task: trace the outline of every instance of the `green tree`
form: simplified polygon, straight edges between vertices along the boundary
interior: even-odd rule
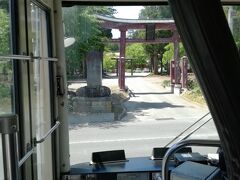
[[[5,9],[0,9],[0,55],[9,55],[10,53],[10,19],[8,13],[9,12]],[[11,72],[12,68],[12,66],[10,60],[9,62],[0,62],[0,73],[3,73],[6,77],[9,72]]]
[[[9,23],[9,17],[7,11],[3,9],[0,9],[0,53],[1,55],[5,55],[10,54],[10,47],[9,49],[10,43],[9,45],[10,40],[10,36],[8,35],[10,35],[9,31],[10,33],[9,25],[10,21]]]
[[[171,11],[169,6],[144,6],[144,9],[142,9],[139,15],[139,19],[156,19],[154,20],[161,19],[173,19]]]
[[[233,24],[232,33],[235,41],[238,48],[240,48],[240,7],[238,6],[233,6],[234,13],[233,20]]]
[[[146,66],[147,62],[147,57],[148,57],[145,52],[144,48],[142,44],[130,44],[132,45],[128,45],[126,49],[126,57],[129,58],[133,59],[133,68],[141,67],[142,68]],[[128,69],[131,68],[130,65],[130,63],[127,64],[128,68],[127,66]]]
[[[232,30],[232,34],[236,44],[239,49],[240,49],[240,7],[238,6],[224,6],[223,8],[227,19],[229,20],[227,21],[231,21],[229,25],[231,30]]]
[[[116,65],[116,60],[112,58],[116,57],[115,56],[115,54],[106,49],[104,52],[103,63],[103,68],[107,70],[109,72],[113,72],[113,70],[117,68]]]
[[[106,44],[105,45],[105,49],[106,47],[109,51],[114,52],[119,52],[119,44],[117,43],[108,43]]]
[[[172,19],[172,15],[169,6],[145,6],[144,9],[142,9],[139,15],[139,19]],[[162,67],[162,56],[165,50],[164,47],[168,44],[164,43],[162,44],[150,44],[144,45],[145,50],[148,55],[149,55],[151,62],[151,66],[154,73],[154,74],[158,74],[158,70],[159,63],[160,61]],[[169,37],[173,34],[169,31],[163,30],[159,30],[155,32],[155,37],[158,38],[162,38]],[[138,32],[138,36],[143,36],[143,34],[142,32]]]
[[[165,68],[168,68],[169,63],[174,57],[174,47],[173,43],[169,43],[168,45],[164,47],[165,51],[163,54],[163,64]],[[179,56],[181,57],[185,55],[186,54],[183,46],[181,42],[179,45]]]
[[[6,1],[1,1],[0,4],[0,55],[9,55],[10,53],[10,19],[8,9],[8,2]],[[9,106],[11,103],[11,93],[10,89],[11,87],[9,83],[7,83],[8,79],[7,77],[10,72],[11,74],[12,68],[12,62],[10,61],[0,61],[0,74],[2,77],[1,76],[0,87],[0,103],[5,105],[3,106],[1,110],[6,111],[4,110],[8,111],[9,107]]]
[[[64,21],[65,27],[65,37],[74,37],[76,40],[74,45],[70,47],[66,48],[67,66],[67,73],[69,77],[73,76],[80,73],[85,74],[86,60],[85,62],[86,55],[89,51],[93,50],[104,51],[104,43],[105,39],[112,36],[111,30],[107,30],[100,27],[100,23],[98,19],[93,15],[97,14],[106,15],[111,15],[116,11],[112,7],[96,6],[97,7],[90,6],[92,7],[86,6],[72,6],[74,7],[63,8]]]

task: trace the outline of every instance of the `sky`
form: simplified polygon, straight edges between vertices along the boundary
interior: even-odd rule
[[[130,19],[138,19],[138,14],[139,14],[141,9],[143,9],[143,6],[116,6],[114,7],[117,11],[117,14],[113,15],[117,18]],[[112,29],[114,30],[112,30],[113,38],[119,38],[120,36],[120,32],[117,30]]]
[[[113,7],[117,10],[117,14],[113,15],[118,18],[134,19],[138,19],[138,15],[141,9],[143,9],[143,6],[117,6]]]

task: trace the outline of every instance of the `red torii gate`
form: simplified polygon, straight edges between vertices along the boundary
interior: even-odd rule
[[[151,20],[129,19],[122,19],[97,15],[96,16],[101,22],[101,26],[108,29],[118,29],[120,32],[120,38],[118,39],[112,39],[108,42],[115,43],[120,43],[120,53],[118,67],[119,76],[118,81],[119,87],[121,90],[125,90],[125,53],[126,43],[146,43],[151,44],[168,43],[170,42],[174,43],[174,57],[175,67],[174,65],[175,72],[174,74],[175,84],[180,84],[181,73],[180,71],[179,60],[180,62],[179,55],[179,46],[180,38],[173,20]],[[126,33],[128,29],[145,29],[146,31],[146,38],[144,39],[132,39],[126,38]],[[155,31],[156,29],[163,30],[169,30],[173,32],[173,33],[172,37],[168,38],[155,38]]]

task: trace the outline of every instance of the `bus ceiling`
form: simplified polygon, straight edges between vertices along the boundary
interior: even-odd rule
[[[122,6],[126,5],[130,6],[131,5],[166,5],[168,4],[168,0],[129,0],[131,1],[125,0],[89,0],[62,0],[62,6],[65,7],[76,5],[122,5]],[[222,4],[225,5],[231,5],[240,4],[240,0],[221,0]]]

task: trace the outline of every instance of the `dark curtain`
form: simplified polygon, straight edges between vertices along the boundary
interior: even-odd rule
[[[172,11],[178,30],[187,53],[193,70],[197,77],[201,86],[219,134],[227,166],[227,170],[229,179],[240,179],[240,86],[239,88],[240,78],[239,72],[240,68],[240,61],[238,52],[224,13],[222,7],[220,0],[169,0]]]

